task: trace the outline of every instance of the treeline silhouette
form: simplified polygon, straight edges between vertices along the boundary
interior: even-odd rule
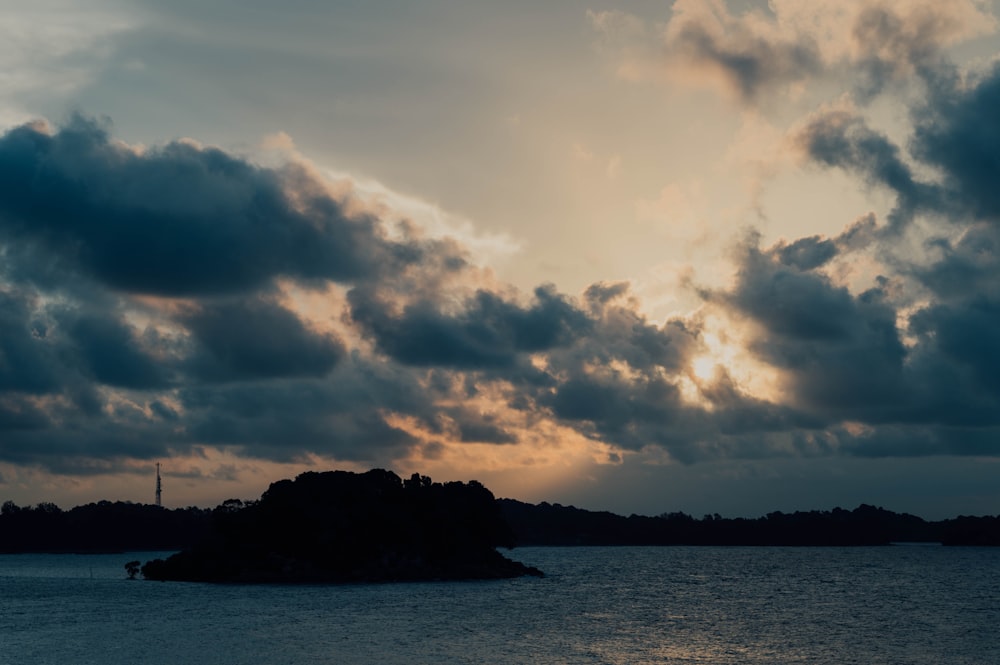
[[[24,507],[7,500],[0,508],[0,552],[105,552],[181,550],[228,533],[260,529],[260,536],[240,535],[247,547],[262,547],[270,537],[298,543],[311,530],[328,539],[370,539],[385,546],[397,531],[400,538],[422,534],[425,540],[447,543],[452,530],[493,546],[520,545],[881,545],[897,542],[934,542],[949,545],[1000,545],[1000,516],[962,516],[936,522],[863,504],[855,509],[785,513],[777,512],[751,519],[707,515],[699,519],[677,512],[656,516],[620,515],[546,503],[536,505],[509,499],[496,500],[478,483],[440,485],[420,476],[403,481],[393,474],[384,478],[390,503],[376,504],[362,490],[343,488],[328,496],[318,490],[296,495],[293,480],[276,482],[265,494],[269,504],[261,509],[261,501],[228,500],[213,509],[192,507],[175,509],[127,502],[99,501],[64,511],[51,502]],[[354,530],[346,527],[379,517],[381,526]],[[317,473],[301,483],[305,487],[327,476]],[[344,528],[322,527],[322,519],[335,520]],[[426,512],[419,522],[412,522],[418,509]],[[489,528],[474,524],[484,518]],[[372,480],[388,472],[375,471]],[[338,517],[321,517],[324,511]]]
[[[108,552],[170,550],[186,547],[207,534],[212,510],[193,507],[170,510],[158,506],[124,502],[102,501],[79,506],[65,512],[53,503],[44,502],[33,506],[20,506],[9,500],[0,505],[0,552]]]
[[[146,579],[252,583],[269,582],[342,582],[444,579],[485,579],[513,577],[541,572],[501,556],[497,547],[514,547],[514,538],[492,493],[477,481],[438,483],[417,474],[405,481],[391,471],[373,470],[362,474],[340,471],[303,473],[297,479],[274,482],[256,503],[213,511],[208,536],[191,547],[164,560],[149,561],[140,569]]]
[[[681,512],[667,513],[655,517],[634,515],[626,517],[608,512],[597,512],[545,502],[535,505],[509,499],[499,499],[502,512],[513,530],[519,545],[653,545],[840,546],[885,545],[897,542],[928,542],[949,545],[1000,545],[1000,516],[971,517],[965,516],[931,522],[910,514],[898,513],[864,504],[852,510],[840,509],[791,513],[773,512],[755,519],[724,518],[716,514],[697,519]]]

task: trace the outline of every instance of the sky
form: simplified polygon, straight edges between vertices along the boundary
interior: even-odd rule
[[[868,503],[933,519],[1000,510],[1000,2],[899,0],[457,1],[239,0],[155,2],[151,0],[39,0],[0,5],[0,356],[0,499],[71,506],[101,499],[153,502],[156,462],[162,465],[164,506],[178,507],[257,497],[272,482],[307,470],[387,468],[440,481],[479,479],[498,496],[624,513],[747,516]]]

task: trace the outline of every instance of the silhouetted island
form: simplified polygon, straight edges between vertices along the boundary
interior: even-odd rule
[[[274,482],[258,501],[214,512],[209,535],[195,546],[166,558],[147,562],[141,569],[145,579],[247,583],[327,583],[508,578],[526,575],[542,575],[538,570],[502,556],[496,547],[514,547],[513,533],[503,519],[493,494],[477,481],[437,483],[416,474],[406,481],[390,471],[374,470],[362,474],[340,471],[303,473],[295,479]]]

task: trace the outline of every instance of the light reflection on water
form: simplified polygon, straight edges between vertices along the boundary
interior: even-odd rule
[[[547,577],[485,582],[326,586],[234,586],[126,581],[124,562],[153,557],[149,554],[97,555],[0,555],[0,664],[240,663],[714,663],[850,663],[977,664],[994,662],[1000,647],[1000,548],[667,548],[520,548],[510,554],[547,572]]]

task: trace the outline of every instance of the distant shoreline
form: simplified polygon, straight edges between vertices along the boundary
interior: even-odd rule
[[[659,516],[621,515],[547,503],[531,504],[511,499],[496,499],[502,517],[510,527],[514,545],[753,545],[846,546],[928,543],[955,546],[961,545],[1000,546],[1000,516],[963,516],[935,521],[862,504],[851,511],[842,509],[789,513],[773,512],[758,518],[726,518],[714,515],[697,519],[682,513],[667,513]],[[169,509],[147,504],[101,501],[64,511],[49,502],[23,508],[8,500],[0,513],[0,553],[121,553],[135,551],[182,551],[206,536],[216,516],[252,507],[255,503],[230,500],[213,509],[189,508]]]

